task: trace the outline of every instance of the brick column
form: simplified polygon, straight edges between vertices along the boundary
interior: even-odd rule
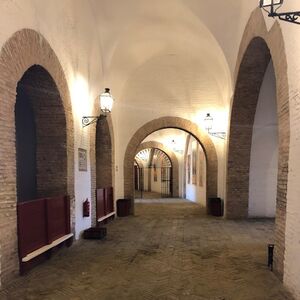
[[[289,88],[287,72],[287,62],[284,44],[284,39],[278,22],[275,22],[271,30],[267,30],[261,10],[258,8],[252,13],[245,30],[240,46],[235,75],[236,80],[235,91],[232,105],[228,155],[227,183],[226,214],[227,218],[244,218],[248,216],[249,174],[252,128],[259,91],[267,65],[271,58],[273,62],[276,80],[277,109],[278,117],[278,134],[279,158],[277,188],[275,244],[275,255],[274,260],[275,268],[275,272],[282,278],[284,271],[283,267],[285,248],[285,238],[287,190],[290,133],[289,106]]]

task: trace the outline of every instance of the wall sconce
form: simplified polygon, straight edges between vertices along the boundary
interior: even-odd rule
[[[210,135],[218,138],[225,139],[226,137],[226,132],[213,132],[211,131],[213,126],[213,117],[209,114],[211,113],[207,113],[206,117],[204,119],[205,128]]]
[[[283,5],[283,1],[285,0],[260,0],[260,8],[261,8],[267,12],[269,17],[277,17],[281,20],[297,24],[300,24],[300,21],[297,21],[299,16],[300,16],[300,11],[293,12],[289,12],[277,13],[277,10]]]
[[[105,91],[99,97],[100,110],[103,113],[98,116],[86,116],[82,117],[82,127],[85,127],[98,121],[98,120],[106,117],[108,113],[111,113],[113,105],[113,98],[110,93],[110,89],[109,88],[105,88]]]

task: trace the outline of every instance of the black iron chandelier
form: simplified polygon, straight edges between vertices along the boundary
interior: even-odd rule
[[[103,113],[98,116],[83,116],[82,119],[82,127],[85,127],[98,121],[99,119],[104,118],[108,115],[107,114],[111,113],[113,105],[113,98],[110,93],[110,89],[109,88],[105,88],[105,91],[99,97],[100,110]]]
[[[261,8],[267,12],[269,17],[273,17],[273,18],[277,17],[281,20],[286,21],[291,23],[300,24],[300,22],[298,19],[300,16],[300,11],[292,12],[277,12],[279,8],[283,5],[283,0],[260,0],[260,8]]]

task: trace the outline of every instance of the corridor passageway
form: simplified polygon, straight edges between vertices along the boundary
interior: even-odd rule
[[[231,221],[207,216],[198,204],[179,199],[164,199],[150,203],[136,203],[136,216],[118,218],[107,226],[108,232],[107,239],[100,241],[80,240],[72,247],[58,252],[53,259],[34,269],[27,275],[14,280],[8,288],[0,292],[0,299],[113,299],[189,299],[264,300],[268,299],[277,300],[290,299],[281,282],[266,268],[266,245],[272,241],[274,222],[266,219]]]

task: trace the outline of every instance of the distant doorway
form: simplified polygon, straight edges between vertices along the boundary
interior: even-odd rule
[[[155,148],[149,148],[141,151],[136,155],[135,160],[134,169],[135,167],[135,198],[148,199],[165,198],[169,198],[173,197],[172,172],[172,163],[169,157],[166,153],[159,149]]]

